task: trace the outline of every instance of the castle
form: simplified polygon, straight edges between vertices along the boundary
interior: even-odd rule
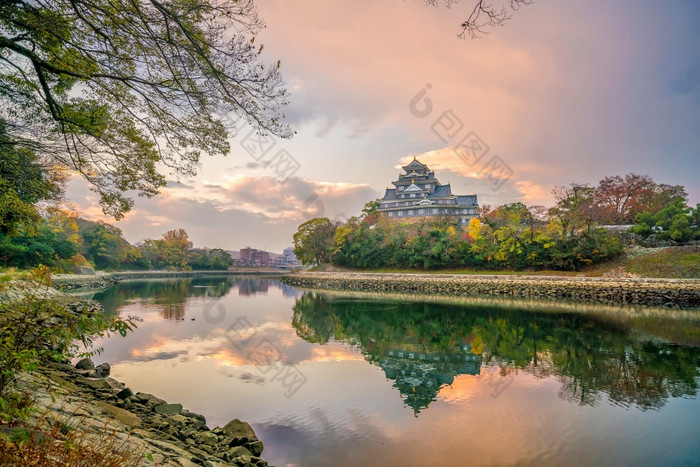
[[[379,211],[384,212],[391,218],[431,217],[442,216],[454,217],[460,225],[468,225],[471,219],[478,216],[478,204],[476,195],[453,195],[450,184],[444,185],[437,180],[433,171],[415,158],[411,163],[402,167],[405,173],[400,175],[397,181],[391,182],[396,188],[387,188],[384,197],[380,200]]]

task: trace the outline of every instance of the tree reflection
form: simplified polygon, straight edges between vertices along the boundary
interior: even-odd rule
[[[281,289],[284,296],[296,297],[299,293],[293,288],[275,279],[255,277],[225,276],[204,276],[206,277],[163,279],[131,280],[121,282],[115,286],[95,294],[93,298],[101,303],[106,312],[115,313],[122,307],[130,303],[137,303],[150,306],[158,311],[164,319],[173,320],[181,320],[185,318],[185,303],[192,298],[209,298],[213,299],[223,297],[236,287],[240,296],[251,296],[267,293],[270,288]]]
[[[356,344],[368,361],[381,367],[402,395],[405,403],[417,413],[434,401],[441,386],[451,383],[458,374],[479,374],[481,365],[499,365],[502,377],[516,370],[529,373],[539,378],[556,376],[562,383],[560,395],[563,399],[583,405],[594,405],[604,393],[613,403],[636,406],[642,409],[659,408],[671,397],[694,396],[697,392],[700,361],[700,348],[671,343],[640,332],[642,317],[625,324],[610,317],[569,313],[538,313],[526,310],[399,301],[378,301],[374,299],[344,298],[313,292],[306,292],[296,301],[292,323],[300,337],[310,342],[323,343],[335,340]],[[696,322],[677,322],[676,326],[695,326],[689,334],[697,334],[699,328]],[[689,335],[687,327],[682,334]]]
[[[175,320],[180,320],[184,318],[186,300],[190,297],[210,297],[214,298],[224,296],[234,285],[233,277],[217,276],[199,278],[177,279],[157,279],[125,281],[94,295],[94,299],[100,302],[107,312],[114,312],[126,304],[135,302],[154,306],[160,312],[164,319]]]

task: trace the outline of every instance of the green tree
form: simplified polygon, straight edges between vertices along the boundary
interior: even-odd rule
[[[192,248],[192,243],[189,239],[187,232],[181,228],[168,231],[163,234],[162,238],[157,240],[149,239],[144,242],[140,248],[141,254],[145,262],[146,262],[156,269],[171,268],[183,269],[188,267]],[[196,252],[191,256],[197,261],[202,261],[202,256]],[[207,268],[211,266],[211,259],[206,259],[205,261]]]
[[[227,118],[232,112],[244,118],[259,131],[287,138],[293,133],[280,112],[288,99],[279,74],[279,62],[268,66],[260,60],[263,47],[255,42],[262,25],[253,0],[134,0],[13,0],[0,3],[0,118],[5,120],[7,136],[15,145],[30,148],[51,157],[53,161],[82,174],[99,194],[104,211],[119,219],[134,202],[123,193],[132,189],[145,196],[154,196],[165,183],[162,167],[175,174],[195,174],[201,153],[215,155],[229,153],[228,137],[236,128]]]
[[[656,233],[657,237],[682,242],[688,241],[696,237],[698,232],[697,217],[697,211],[689,207],[683,199],[677,199],[655,213],[648,211],[638,214],[635,220],[635,225],[629,230],[646,238],[653,233]]]
[[[294,243],[294,252],[297,258],[304,264],[321,264],[326,262],[330,257],[333,247],[333,241],[337,226],[324,216],[323,218],[315,218],[305,222],[299,226],[297,232],[293,235]]]
[[[234,265],[234,261],[230,254],[221,249],[202,249],[197,248],[189,250],[188,254],[188,265],[194,270],[225,270]]]
[[[39,201],[52,199],[60,195],[60,186],[39,159],[35,153],[14,143],[7,134],[5,122],[0,115],[0,234],[7,235],[16,235],[21,225],[30,226],[40,221],[40,216],[34,205]]]

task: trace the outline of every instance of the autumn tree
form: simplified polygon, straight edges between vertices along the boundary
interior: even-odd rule
[[[643,210],[642,200],[654,193],[656,185],[648,175],[641,175],[629,173],[624,178],[618,175],[604,178],[599,183],[594,192],[594,200],[601,210],[601,221],[606,223],[617,224],[631,223],[636,215]]]
[[[124,193],[131,189],[144,196],[154,196],[165,183],[165,172],[176,175],[195,175],[201,154],[226,155],[229,151],[228,137],[236,131],[230,114],[240,115],[259,131],[287,138],[293,133],[280,112],[288,99],[279,74],[279,63],[268,65],[261,60],[262,46],[255,41],[263,25],[252,0],[147,0],[142,2],[123,0],[13,0],[0,2],[0,119],[14,148],[28,148],[51,158],[53,162],[81,174],[99,195],[104,212],[119,218],[134,204]]]
[[[546,225],[548,218],[548,207],[541,205],[532,205],[528,207],[526,220],[525,220],[529,228],[530,241],[533,241],[535,236],[535,232],[537,228]]]
[[[551,190],[557,204],[549,210],[550,217],[556,225],[558,225],[561,238],[565,240],[575,234],[580,232],[587,233],[590,231],[595,219],[594,189],[587,184],[581,184],[573,183],[568,186],[558,186]]]
[[[188,253],[193,245],[189,238],[187,232],[181,228],[168,231],[164,233],[162,238],[164,254],[166,258],[166,262],[170,265],[182,268],[186,267],[188,263]]]
[[[654,184],[653,189],[640,195],[638,213],[645,212],[656,213],[665,207],[678,201],[687,202],[688,195],[684,187],[680,185]]]

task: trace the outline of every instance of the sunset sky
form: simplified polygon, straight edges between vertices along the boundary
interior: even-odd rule
[[[228,158],[203,158],[199,176],[172,182],[154,199],[137,198],[133,211],[117,224],[130,242],[159,237],[168,229],[184,227],[196,245],[234,249],[250,246],[277,252],[292,244],[292,236],[301,222],[320,215],[341,219],[359,214],[365,202],[380,197],[391,181],[397,179],[399,168],[415,156],[435,170],[440,182],[450,182],[456,194],[478,194],[480,205],[516,202],[551,205],[551,187],[575,182],[596,184],[602,177],[631,172],[650,175],[656,182],[685,185],[693,205],[700,200],[700,1],[653,2],[645,0],[601,1],[541,0],[514,13],[512,20],[479,40],[461,40],[456,37],[471,1],[464,0],[451,9],[427,7],[422,0],[303,0],[268,0],[259,2],[260,12],[268,27],[257,41],[265,44],[264,55],[271,64],[279,58],[292,100],[285,114],[298,133],[293,139],[276,141],[269,155],[283,151],[299,164],[291,177],[259,162],[268,159],[247,153],[249,128],[242,126]],[[472,131],[490,148],[482,158],[468,166],[450,147]],[[67,197],[88,217],[101,218],[97,198],[82,181],[72,182]],[[502,184],[482,168],[496,155],[513,175]],[[449,112],[464,125],[446,142],[441,117]]]

